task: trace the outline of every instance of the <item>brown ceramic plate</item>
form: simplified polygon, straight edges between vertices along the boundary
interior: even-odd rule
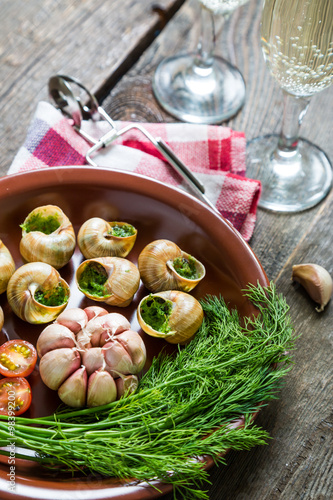
[[[236,307],[242,316],[249,316],[255,309],[242,294],[242,290],[248,283],[268,285],[268,280],[258,260],[248,245],[230,224],[192,196],[142,176],[111,170],[86,167],[59,167],[9,176],[0,179],[0,237],[11,252],[18,267],[23,264],[19,251],[19,243],[21,235],[20,225],[31,210],[44,204],[55,204],[62,208],[74,225],[76,233],[83,222],[94,215],[109,220],[118,220],[130,222],[138,229],[137,241],[128,258],[136,264],[138,255],[147,243],[159,238],[170,239],[204,263],[207,273],[205,278],[192,292],[198,299],[206,294],[223,295],[230,307]],[[122,483],[112,478],[66,477],[53,474],[32,462],[16,459],[15,482],[15,492],[9,491],[8,458],[0,455],[0,496],[2,500],[36,499],[41,500],[103,500],[112,499],[135,500],[156,498],[170,491],[170,486],[158,484],[160,492],[146,484]],[[33,402],[25,416],[32,417],[47,415],[53,412],[60,402],[55,392],[47,389],[42,383],[36,368],[29,378],[33,394]],[[5,323],[1,335],[1,343],[9,338],[21,338],[35,343],[43,326],[30,325],[15,317],[6,301],[6,294],[1,294],[0,300],[5,316]],[[148,355],[147,366],[152,358],[165,345],[165,341],[149,337],[140,331],[136,318],[136,308],[141,298],[148,293],[141,285],[130,307],[118,309],[123,314],[131,321],[132,327],[143,335],[147,348]],[[73,279],[75,270],[83,258],[77,249],[70,262],[61,270],[61,274],[71,286],[71,297],[68,307],[85,307],[92,303],[77,290]],[[106,307],[111,311],[118,308]]]

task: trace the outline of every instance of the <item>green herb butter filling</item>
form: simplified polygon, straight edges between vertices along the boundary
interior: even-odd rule
[[[135,229],[132,225],[128,224],[116,224],[114,225],[113,225],[110,233],[112,236],[119,237],[126,237],[131,236],[135,234]]]
[[[28,218],[20,227],[25,230],[27,234],[32,231],[39,231],[47,235],[52,233],[61,226],[59,219],[58,214],[44,216],[40,213],[35,213],[28,217]]]
[[[172,302],[164,299],[162,297],[154,296],[150,295],[141,305],[140,310],[141,316],[145,323],[150,326],[156,331],[163,333],[168,333],[171,329],[168,324],[169,320],[172,310]]]
[[[59,283],[55,288],[47,290],[37,290],[34,296],[35,300],[41,304],[47,306],[55,307],[63,304],[67,302],[69,298],[68,290],[64,287],[62,283]]]
[[[186,258],[184,257],[178,257],[173,260],[173,266],[175,271],[181,276],[187,279],[196,279],[200,277],[200,275],[197,270],[196,264],[196,260],[191,256],[190,256]]]
[[[96,262],[90,262],[85,268],[80,276],[78,281],[80,286],[81,290],[91,295],[99,297],[103,297],[107,295],[105,287],[108,277],[107,273],[102,265]]]

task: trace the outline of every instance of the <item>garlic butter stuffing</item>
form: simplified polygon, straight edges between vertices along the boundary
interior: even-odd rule
[[[37,342],[37,352],[41,359],[39,368],[41,377],[44,383],[50,388],[58,391],[59,398],[67,405],[73,407],[94,407],[110,403],[126,394],[133,392],[138,386],[138,375],[144,367],[146,360],[146,350],[144,342],[139,334],[131,329],[130,323],[123,315],[116,313],[110,313],[106,310],[97,306],[91,306],[84,309],[76,308],[70,309],[59,315],[56,321],[45,328],[40,335]]]
[[[149,243],[141,252],[138,259],[138,266],[141,278],[146,288],[153,292],[159,292],[165,290],[180,290],[186,292],[190,291],[205,277],[205,269],[202,263],[194,257],[180,249],[174,242],[164,239],[160,239]]]
[[[9,304],[16,315],[23,320],[33,324],[40,324],[47,323],[54,320],[66,307],[70,296],[70,289],[68,283],[62,278],[57,270],[50,265],[43,262],[32,262],[19,267],[13,274],[8,282],[7,291],[7,297]]]
[[[78,245],[82,253],[86,259],[109,256],[122,257],[126,257],[133,247],[137,236],[137,231],[135,227],[126,222],[108,222],[98,217],[94,217],[86,221],[81,227],[78,233]]]
[[[74,230],[72,225],[69,219],[59,207],[52,205],[47,205],[35,208],[32,212],[30,212],[21,226],[22,230],[22,238],[20,242],[20,251],[23,258],[28,262],[45,262],[57,269],[61,268],[69,262],[74,252],[76,241]]]

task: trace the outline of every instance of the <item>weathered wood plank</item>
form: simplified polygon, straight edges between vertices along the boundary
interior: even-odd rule
[[[31,2],[23,2],[19,0],[3,0],[0,5],[1,28],[0,33],[0,72],[1,78],[0,101],[1,118],[0,127],[0,175],[4,175],[23,140],[37,102],[47,98],[47,83],[50,76],[60,72],[75,76],[84,83],[94,92],[104,92],[122,76],[151,42],[166,22],[184,0],[161,0],[159,13],[153,9],[155,2],[151,0],[115,0],[108,2],[101,0],[60,0],[54,1],[35,0]]]
[[[332,234],[331,216],[333,207],[333,193],[314,209],[296,215],[272,214],[262,210],[258,210],[258,219],[251,245],[262,263],[268,277],[277,283],[278,290],[284,294],[291,308],[291,315],[297,334],[303,334],[298,340],[294,367],[286,381],[278,399],[262,410],[256,423],[264,427],[273,438],[266,447],[259,447],[249,452],[231,453],[227,456],[227,465],[213,468],[210,474],[212,484],[209,490],[210,500],[231,500],[324,499],[333,497],[333,486],[330,480],[333,463],[332,444],[332,368],[331,357],[333,337],[333,303],[329,304],[323,313],[319,314],[314,310],[315,305],[301,288],[290,281],[292,264],[309,261],[324,265],[333,275]],[[247,100],[241,112],[226,124],[246,133],[248,139],[271,132],[280,132],[283,98],[281,92],[270,76],[262,57],[259,39],[260,1],[251,0],[247,5],[235,12],[219,34],[218,51],[222,54],[229,54],[229,59],[242,70],[247,84]],[[175,121],[159,107],[152,95],[151,83],[154,70],[162,58],[184,49],[194,48],[198,26],[194,2],[188,2],[178,13],[134,67],[114,88],[103,104],[114,118],[141,121]],[[333,105],[333,89],[331,88],[314,97],[302,127],[302,135],[325,149],[329,157],[333,159],[333,144],[330,138],[333,117],[325,111]],[[167,495],[164,500],[171,500],[173,495]]]

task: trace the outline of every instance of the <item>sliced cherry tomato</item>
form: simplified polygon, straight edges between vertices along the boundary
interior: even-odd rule
[[[32,396],[30,385],[26,379],[21,377],[13,377],[9,378],[4,378],[0,380],[0,415],[17,416],[25,412],[30,407]]]
[[[31,374],[36,364],[37,358],[37,353],[35,347],[30,343],[24,340],[16,339],[5,342],[1,347],[0,345],[0,373],[6,377],[26,377]]]

